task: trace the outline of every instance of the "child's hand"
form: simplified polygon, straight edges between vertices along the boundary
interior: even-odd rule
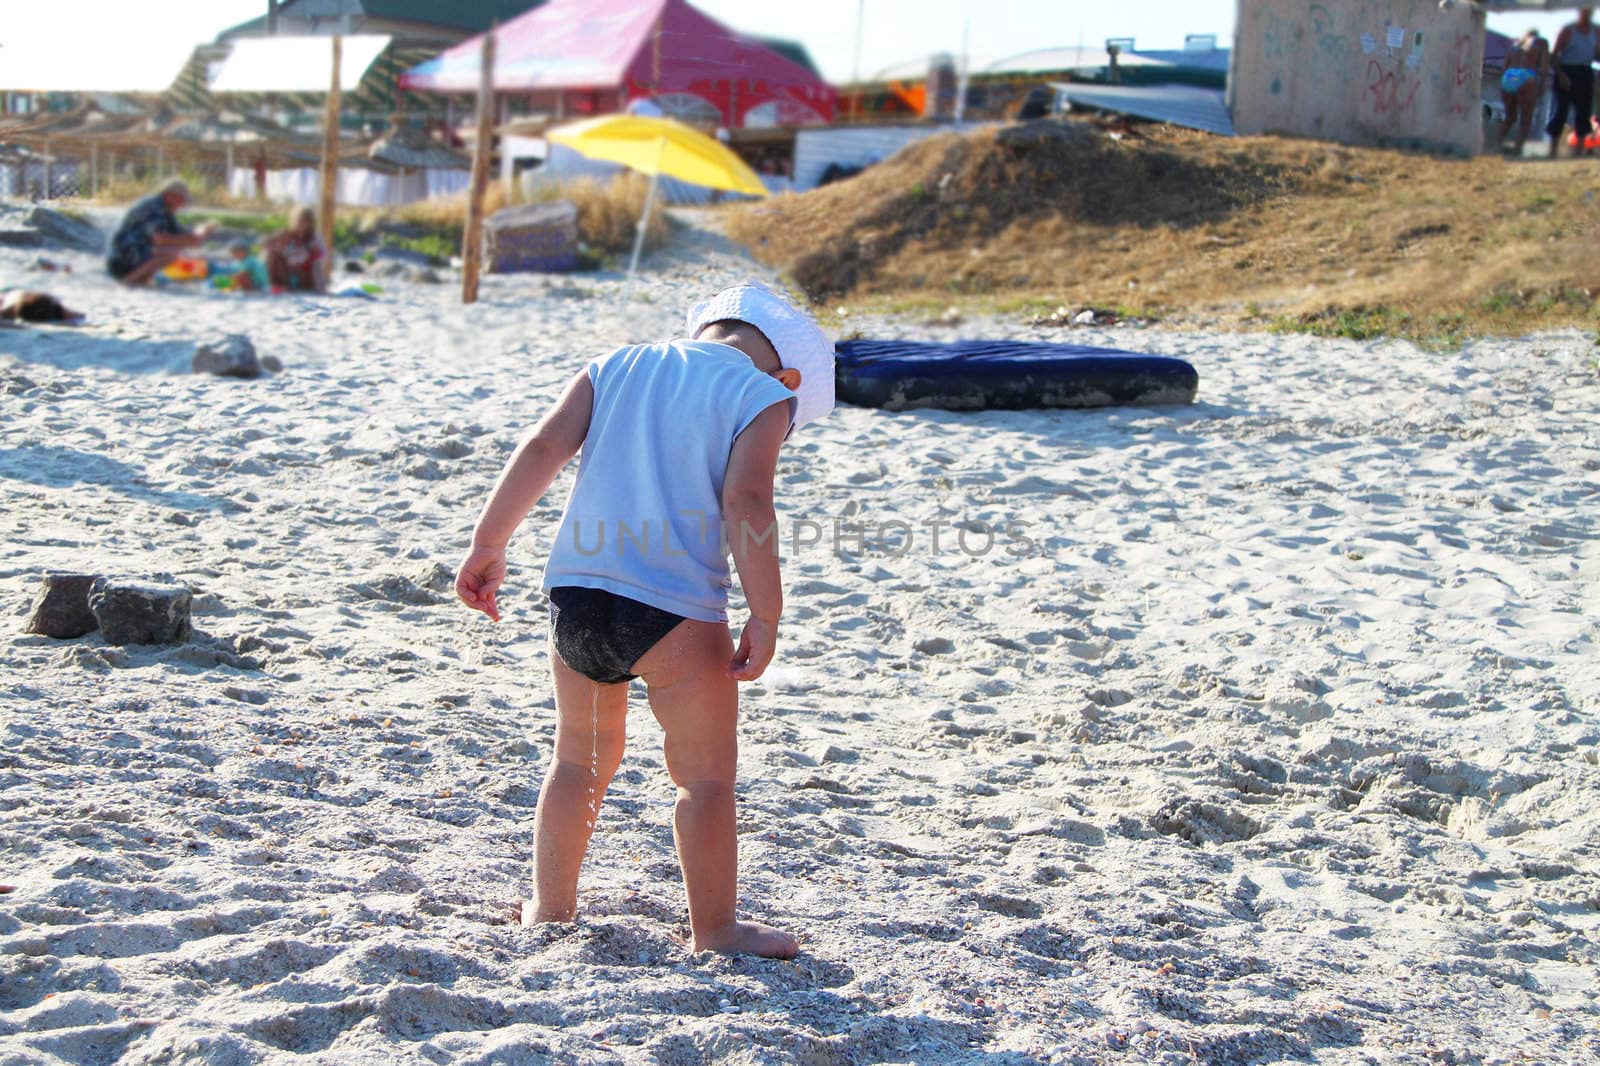
[[[501,619],[496,604],[496,593],[506,575],[505,549],[475,544],[457,570],[455,589],[461,600],[471,608],[481,611],[497,623]]]
[[[777,627],[775,623],[751,616],[742,631],[738,647],[728,667],[729,675],[737,681],[754,681],[761,676],[774,657]]]

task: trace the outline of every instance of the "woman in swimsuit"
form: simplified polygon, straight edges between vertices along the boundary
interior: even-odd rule
[[[1505,118],[1500,128],[1496,143],[1502,146],[1514,122],[1519,126],[1514,154],[1520,156],[1530,133],[1533,116],[1546,85],[1550,54],[1548,45],[1536,29],[1530,29],[1508,52],[1501,80],[1501,89],[1505,110]]]

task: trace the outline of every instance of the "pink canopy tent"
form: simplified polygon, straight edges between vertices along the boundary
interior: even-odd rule
[[[552,0],[498,28],[493,83],[497,93],[525,95],[561,116],[599,114],[622,110],[635,100],[654,99],[666,110],[692,119],[696,112],[730,129],[751,125],[792,125],[832,120],[837,99],[835,91],[812,72],[757,41],[734,32],[681,0]],[[476,92],[482,36],[462,43],[400,76],[400,88],[413,91]]]

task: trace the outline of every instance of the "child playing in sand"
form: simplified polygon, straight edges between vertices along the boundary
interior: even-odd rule
[[[239,292],[266,292],[270,286],[267,270],[261,260],[255,256],[251,244],[241,240],[229,244],[229,259],[211,262],[209,274],[214,287]]]
[[[664,730],[666,766],[677,788],[674,827],[695,949],[791,958],[798,942],[784,931],[735,918],[737,849],[735,819],[737,682],[758,679],[773,656],[782,598],[772,495],[778,451],[793,428],[827,414],[833,404],[833,348],[811,318],[762,285],[744,284],[724,291],[689,311],[687,339],[623,348],[596,360],[575,378],[506,465],[480,516],[455,586],[462,601],[498,621],[496,594],[506,574],[506,546],[515,529],[572,456],[581,450],[580,467],[544,573],[551,618],[551,661],[558,715],[555,752],[541,791],[535,821],[535,899],[523,903],[524,923],[573,920],[580,869],[599,806],[623,753],[628,680],[643,678],[652,710]],[[750,613],[735,650],[727,623],[728,553],[732,552]]]

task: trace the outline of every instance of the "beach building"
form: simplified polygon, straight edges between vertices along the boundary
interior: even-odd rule
[[[1471,155],[1483,150],[1485,129],[1498,94],[1485,87],[1485,70],[1498,74],[1485,26],[1486,13],[1573,9],[1584,5],[1558,0],[1325,0],[1314,3],[1286,3],[1281,0],[1240,0],[1227,101],[1240,134],[1282,133],[1359,145],[1403,147]]]
[[[817,73],[800,45],[774,44],[740,34],[680,0],[552,0],[499,27],[496,36],[497,53],[492,79],[497,98],[529,114],[556,120],[619,112],[646,100],[658,111],[698,126],[728,129],[822,123],[833,120],[837,93]],[[399,88],[412,92],[451,94],[475,93],[478,87],[481,40],[475,37],[404,73]]]

